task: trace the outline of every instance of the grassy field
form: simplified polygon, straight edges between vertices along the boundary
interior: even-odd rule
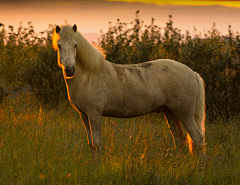
[[[130,119],[102,118],[102,162],[100,166],[93,166],[89,148],[87,142],[87,138],[84,127],[80,120],[78,113],[66,103],[59,105],[58,109],[52,110],[44,109],[31,95],[20,95],[16,97],[9,97],[0,107],[0,184],[105,184],[135,184],[139,185],[144,184],[219,184],[240,184],[240,122],[238,119],[232,120],[229,125],[220,120],[215,120],[213,124],[206,120],[206,135],[207,149],[206,158],[202,158],[188,154],[187,149],[181,154],[177,156],[174,152],[174,145],[171,133],[162,115],[151,114],[146,116]]]

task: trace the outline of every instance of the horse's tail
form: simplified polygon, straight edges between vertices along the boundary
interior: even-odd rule
[[[194,118],[197,125],[199,129],[202,134],[203,138],[203,149],[205,153],[205,97],[204,82],[203,80],[197,72],[196,74],[195,72],[198,86],[198,94],[197,101],[195,109]],[[192,141],[189,135],[187,135],[187,136],[189,143],[189,147],[191,151],[192,145]]]

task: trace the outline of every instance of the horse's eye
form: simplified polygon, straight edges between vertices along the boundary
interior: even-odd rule
[[[60,50],[61,46],[59,45],[57,45]]]
[[[77,43],[74,47],[76,48],[77,47]]]

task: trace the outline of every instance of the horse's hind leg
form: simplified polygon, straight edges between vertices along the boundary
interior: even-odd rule
[[[175,145],[176,149],[181,150],[184,146],[185,142],[185,138],[180,121],[179,120],[173,113],[171,110],[167,109],[166,108],[163,112],[168,123],[174,139],[175,143]]]
[[[201,156],[202,155],[204,155],[204,137],[199,129],[199,128],[196,123],[194,118],[193,116],[188,118],[182,119],[181,120],[181,121],[189,135],[190,135],[194,145],[194,149],[193,147],[192,151],[197,150],[197,154]]]

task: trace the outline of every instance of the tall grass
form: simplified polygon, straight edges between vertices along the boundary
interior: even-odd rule
[[[207,157],[203,158],[196,156],[189,155],[187,150],[177,154],[174,151],[174,145],[172,136],[166,123],[161,115],[153,114],[131,119],[102,118],[102,161],[99,166],[93,165],[84,127],[80,120],[77,112],[67,104],[63,103],[53,110],[44,109],[41,105],[34,97],[27,94],[20,94],[20,95],[6,99],[0,107],[0,184],[238,184],[240,180],[240,139],[239,130],[240,132],[239,120],[232,120],[230,126],[219,119],[210,124],[207,119],[206,127]]]

